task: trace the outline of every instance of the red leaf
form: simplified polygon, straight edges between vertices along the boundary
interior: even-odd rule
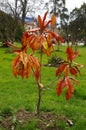
[[[67,50],[66,48],[67,58],[68,60],[72,61],[73,53],[74,53],[72,48],[69,46],[68,46]]]
[[[50,33],[46,36],[46,40],[49,47],[50,46],[52,45],[52,40],[53,38],[51,34]]]
[[[76,68],[77,73],[79,73],[81,75],[80,71],[77,66],[74,66],[75,70]]]
[[[70,73],[75,76],[77,76],[77,72],[75,68],[73,67],[69,67]]]
[[[56,92],[59,97],[60,95],[61,94],[64,87],[66,86],[65,81],[66,80],[62,79],[60,80],[59,80],[57,85],[56,88]]]
[[[66,98],[68,100],[71,98],[74,91],[74,88],[71,80],[73,80],[77,85],[78,83],[79,82],[75,79],[71,77],[68,76],[64,78],[59,80],[57,85],[56,88],[56,92],[59,97],[60,95],[61,94],[63,89],[66,87],[67,87]]]
[[[67,59],[72,62],[79,54],[79,52],[74,52],[72,48],[73,47],[68,46],[68,48],[66,50],[67,55]]]
[[[66,93],[66,99],[69,100],[71,98],[74,91],[74,88],[71,80],[68,75],[66,78],[65,76],[65,83],[68,88],[67,92]]]
[[[63,63],[64,64],[60,65],[56,71],[56,76],[62,75],[61,74],[64,70],[67,64]]]

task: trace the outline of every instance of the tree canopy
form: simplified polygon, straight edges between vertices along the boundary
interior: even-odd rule
[[[14,41],[16,38],[16,40],[20,40],[22,35],[23,29],[22,25],[17,21],[19,20],[15,20],[11,15],[7,14],[4,12],[0,11],[0,41],[3,41],[1,42],[9,40]]]
[[[85,3],[79,8],[75,8],[70,14],[70,22],[69,27],[70,33],[74,40],[77,41],[75,40],[79,40],[83,39],[86,43],[86,4]]]

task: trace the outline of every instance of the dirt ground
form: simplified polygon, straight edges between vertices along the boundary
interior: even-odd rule
[[[27,111],[23,109],[19,110],[18,109],[17,113],[16,113],[13,115],[5,115],[3,116],[1,121],[0,122],[1,127],[6,129],[7,130],[16,130],[16,128],[19,123],[21,124],[21,128],[24,128],[25,124],[27,124],[28,122],[28,124],[32,121],[33,121],[37,122],[37,126],[36,127],[40,130],[62,130],[62,128],[60,128],[60,125],[64,124],[66,124],[64,125],[69,127],[73,125],[73,122],[66,117],[64,116],[60,116],[56,115],[51,112],[41,112],[39,116],[38,116],[34,113]],[[60,121],[60,124],[59,123]]]

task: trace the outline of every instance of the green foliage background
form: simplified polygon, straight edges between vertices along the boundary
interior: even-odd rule
[[[22,34],[24,30],[24,29],[22,25],[19,21],[19,20],[12,18],[12,16],[1,11],[0,12],[0,41],[2,41],[2,42],[7,40],[16,41],[14,40],[18,41],[22,40],[21,39]]]

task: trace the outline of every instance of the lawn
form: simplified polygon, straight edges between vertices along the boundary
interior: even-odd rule
[[[19,109],[23,109],[34,112],[35,110],[36,112],[37,96],[37,87],[35,83],[35,80],[32,75],[29,79],[23,79],[22,81],[21,77],[19,77],[15,78],[12,73],[11,64],[12,59],[16,56],[12,53],[8,53],[7,48],[0,48],[0,113],[8,113],[9,111],[13,113],[12,114],[16,113]],[[75,90],[72,98],[68,101],[66,101],[65,96],[65,89],[63,92],[61,96],[59,98],[56,94],[55,87],[56,89],[56,82],[50,85],[48,89],[46,89],[42,98],[41,107],[41,111],[52,112],[58,115],[65,116],[72,120],[73,124],[71,127],[66,124],[62,123],[63,122],[59,123],[59,128],[60,126],[61,130],[85,130],[86,128],[86,59],[86,47],[78,47],[78,49],[80,52],[80,54],[76,61],[79,63],[83,64],[84,66],[81,70],[82,75],[76,78],[79,80],[80,84],[79,86],[75,86]],[[55,79],[55,68],[53,67],[47,67],[43,66],[42,72],[43,74],[42,79],[44,86],[45,86]],[[64,54],[65,47],[61,47],[62,52],[61,50],[60,52],[57,51],[53,52],[59,56],[64,57],[65,52]],[[34,122],[27,127],[29,128],[24,130],[39,130],[35,128],[36,122]],[[46,64],[48,60],[49,59],[44,56],[43,57],[43,64]],[[37,51],[36,56],[39,56],[39,54]],[[2,130],[4,129],[0,127],[0,130]],[[1,118],[0,116],[0,120],[2,120]]]

